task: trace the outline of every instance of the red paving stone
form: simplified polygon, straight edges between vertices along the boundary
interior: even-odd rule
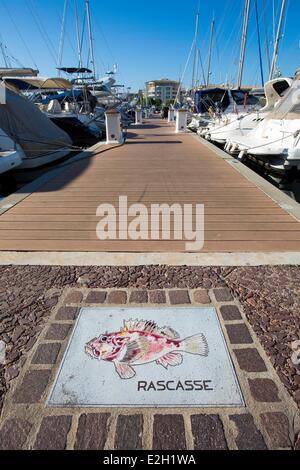
[[[166,293],[163,291],[150,291],[149,294],[149,302],[153,304],[162,304],[166,303]]]
[[[51,324],[46,333],[45,338],[47,340],[54,340],[61,341],[65,339],[67,337],[70,330],[71,326],[67,324],[63,324],[56,323],[52,324]]]
[[[108,295],[107,302],[111,304],[126,304],[127,299],[127,295],[126,291],[112,291],[108,293]]]
[[[22,450],[25,443],[28,437],[28,433],[29,433],[32,427],[31,423],[25,420],[21,419],[9,419],[5,421],[0,431],[0,450]]]
[[[230,321],[241,320],[242,318],[241,314],[238,307],[235,305],[223,305],[220,307],[220,311],[224,321]]]
[[[209,295],[207,290],[199,290],[195,292],[194,293],[194,301],[195,303],[204,304],[210,304],[211,302]]]
[[[289,423],[288,419],[284,413],[280,412],[269,412],[261,415],[261,419],[264,426],[267,432],[269,438],[274,448],[287,448],[291,447]]]
[[[118,417],[116,429],[115,442],[114,446],[115,450],[142,450],[143,448],[142,440],[143,432],[143,415],[120,415]]]
[[[281,401],[278,395],[278,389],[276,385],[273,380],[267,379],[263,379],[257,378],[259,379],[250,379],[248,380],[250,388],[251,393],[254,399],[258,402],[276,402]]]
[[[242,414],[240,415],[231,415],[230,419],[235,425],[237,434],[235,438],[236,445],[238,450],[263,450],[268,449],[261,433],[257,428],[255,424],[252,416],[248,414]]]
[[[267,371],[267,367],[266,367],[265,363],[256,349],[252,348],[247,348],[245,349],[233,350],[237,358],[239,365],[241,369],[247,372],[263,372]]]
[[[97,303],[101,304],[105,302],[107,294],[105,291],[91,291],[87,296],[87,297],[85,301],[86,303],[97,304]]]
[[[233,297],[229,289],[225,288],[221,288],[223,289],[215,289],[214,292],[215,297],[218,302],[227,302],[233,300]]]
[[[65,300],[66,304],[80,303],[83,299],[83,295],[82,292],[78,291],[71,291],[67,296]]]
[[[228,449],[222,422],[218,415],[192,415],[191,418],[192,431],[194,440],[194,446],[195,450],[224,450]]]
[[[74,320],[77,316],[79,312],[79,309],[75,307],[69,307],[65,306],[67,307],[61,307],[58,311],[57,315],[56,316],[56,320]]]
[[[178,414],[176,415],[162,415],[158,414],[154,415],[153,434],[153,450],[186,450],[187,448],[186,444],[185,431],[183,416]]]
[[[230,342],[235,345],[242,344],[251,344],[253,341],[251,336],[249,330],[246,325],[241,323],[241,324],[226,325],[227,334],[228,334]]]
[[[148,301],[148,292],[146,291],[132,291],[129,298],[129,302],[134,303],[141,303],[141,304],[149,302]]]
[[[173,305],[178,305],[189,304],[191,303],[188,291],[186,290],[177,290],[173,291],[169,291],[169,295],[170,303]]]
[[[21,383],[16,390],[13,397],[15,403],[21,403],[26,404],[39,402],[43,394],[46,389],[50,376],[51,372],[50,370],[31,370],[26,373],[24,378]]]
[[[108,421],[111,414],[105,413],[89,413],[85,414],[82,414],[79,418],[75,444],[75,450],[103,450],[105,445],[108,434]]]
[[[33,358],[32,363],[35,364],[55,364],[56,361],[60,350],[60,346],[62,346],[58,343],[43,343],[39,345],[37,350]]]
[[[71,426],[72,420],[72,416],[62,416],[48,416],[43,418],[34,446],[34,450],[62,450],[66,449],[67,443],[67,436]]]

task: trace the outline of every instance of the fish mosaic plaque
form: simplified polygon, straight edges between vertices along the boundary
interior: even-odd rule
[[[48,400],[48,406],[115,407],[181,407],[244,406],[242,394],[226,344],[216,310],[212,308],[82,308]]]

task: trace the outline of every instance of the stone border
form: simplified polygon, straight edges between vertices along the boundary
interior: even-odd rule
[[[296,266],[300,265],[300,252],[249,253],[137,253],[81,252],[22,252],[0,251],[0,265],[6,266],[11,265],[46,266],[140,266],[160,265],[181,266],[221,266],[225,267],[230,266],[234,267],[247,266]]]
[[[14,380],[4,403],[0,448],[21,449],[136,449],[172,450],[199,449],[290,449],[294,444],[296,434],[300,428],[300,418],[296,405],[283,386],[246,318],[241,306],[226,287],[208,289],[195,289],[177,288],[152,290],[120,288],[116,289],[91,289],[83,288],[67,288],[52,312],[37,342],[29,353],[19,378]],[[147,306],[214,306],[217,310],[222,328],[246,403],[246,408],[166,409],[109,409],[49,408],[45,406],[45,401],[51,388],[80,308],[85,306],[102,307],[106,305],[139,307]]]

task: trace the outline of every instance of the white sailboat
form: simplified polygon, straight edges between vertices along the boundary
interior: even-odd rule
[[[256,96],[252,95],[250,90],[246,90],[242,88],[242,83],[244,68],[248,29],[250,8],[250,0],[245,0],[241,46],[238,75],[237,86],[233,87],[226,86],[212,89],[208,88],[210,75],[210,70],[214,24],[214,18],[212,22],[210,42],[208,66],[208,71],[205,90],[198,90],[195,94],[195,104],[198,114],[193,116],[189,128],[208,140],[211,138],[211,133],[223,126],[227,126],[231,123],[237,121],[250,112],[255,111],[261,108],[260,101]]]

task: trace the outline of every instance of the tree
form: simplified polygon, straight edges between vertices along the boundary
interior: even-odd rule
[[[166,100],[166,106],[170,107],[170,106],[174,105],[174,99],[168,99],[170,100]]]

